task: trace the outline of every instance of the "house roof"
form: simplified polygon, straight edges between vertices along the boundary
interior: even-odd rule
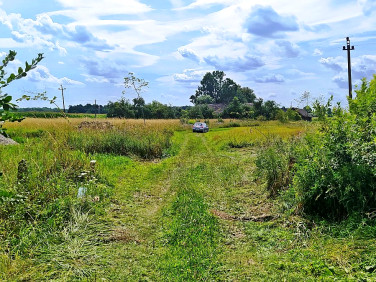
[[[222,103],[219,103],[215,104],[208,104],[208,107],[214,110],[214,113],[222,113],[224,110],[226,106],[226,104]]]

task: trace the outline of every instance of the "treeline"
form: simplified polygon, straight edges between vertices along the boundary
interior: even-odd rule
[[[222,118],[246,118],[262,120],[272,120],[276,119],[287,120],[291,119],[282,112],[277,103],[271,100],[266,101],[256,96],[253,90],[247,87],[243,87],[231,79],[226,77],[226,74],[222,71],[213,71],[205,74],[198,87],[194,95],[189,97],[194,106],[176,106],[168,105],[155,101],[148,103],[139,95],[132,100],[128,100],[123,97],[115,102],[110,101],[107,105],[83,104],[69,106],[67,113],[74,114],[105,114],[109,117],[144,119],[171,119],[184,118],[197,119]],[[39,112],[55,112],[59,109],[38,108],[28,108],[28,111]],[[25,108],[19,111],[26,112]]]
[[[107,105],[101,105],[91,104],[89,103],[85,105],[80,104],[76,105],[70,105],[68,109],[68,113],[78,113],[97,114],[107,114],[108,110],[108,109]]]
[[[131,101],[123,98],[115,102],[109,102],[106,106],[108,111],[106,116],[110,117],[133,118],[158,119],[190,118],[194,119],[205,118],[248,118],[264,120],[269,120],[276,119],[277,115],[280,110],[278,104],[274,101],[265,101],[261,98],[257,98],[253,90],[247,87],[243,87],[238,84],[229,78],[225,78],[226,74],[222,71],[213,71],[205,74],[195,94],[189,97],[194,106],[186,106],[180,107],[163,104],[157,101],[146,104],[142,97],[136,98]]]

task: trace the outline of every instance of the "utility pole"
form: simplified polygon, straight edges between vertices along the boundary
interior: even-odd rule
[[[64,94],[64,90],[65,90],[67,89],[62,87],[64,86],[61,84],[60,88],[57,89],[62,91],[63,108],[64,114],[66,112],[65,107]]]
[[[348,67],[348,75],[349,93],[349,98],[352,99],[352,86],[351,69],[351,56],[350,51],[353,50],[354,50],[354,46],[350,46],[350,41],[349,37],[346,37],[347,45],[348,46],[343,46],[343,50],[345,50],[347,51]]]
[[[95,119],[97,116],[97,109],[96,98],[95,100],[95,109],[94,107],[95,111]]]

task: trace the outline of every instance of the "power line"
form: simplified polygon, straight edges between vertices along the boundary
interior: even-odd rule
[[[350,51],[353,50],[354,50],[354,46],[350,46],[350,41],[349,37],[346,37],[347,46],[343,46],[343,50],[345,50],[347,51],[348,67],[348,75],[349,93],[349,98],[352,99],[352,86],[351,69],[351,56]]]

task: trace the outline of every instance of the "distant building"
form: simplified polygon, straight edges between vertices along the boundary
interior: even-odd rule
[[[223,113],[223,112],[227,105],[223,103],[218,103],[216,104],[208,104],[208,107],[212,109],[213,109],[214,112],[213,113],[218,115],[219,114]]]
[[[307,112],[308,111],[304,109],[300,109],[298,108],[292,107],[291,109],[297,112],[300,116],[302,120],[308,121],[312,121],[313,114],[312,116],[312,114]],[[289,109],[288,108],[282,107],[281,110],[285,112]]]
[[[313,118],[312,114],[307,112],[308,111],[304,109],[300,109],[294,108],[293,109],[298,112],[302,119],[303,120],[308,121],[312,121],[312,116]]]

